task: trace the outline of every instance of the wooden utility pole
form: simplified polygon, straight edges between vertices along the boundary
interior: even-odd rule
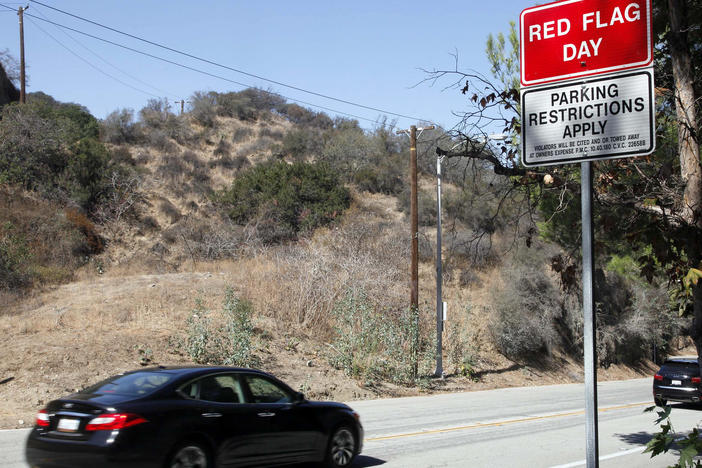
[[[184,112],[184,103],[185,103],[184,99],[183,99],[179,101],[175,101],[175,103],[180,103],[180,114],[181,116]]]
[[[26,85],[25,62],[24,39],[23,16],[24,11],[29,8],[29,4],[25,7],[19,7],[18,10],[19,22],[20,44],[20,103],[26,103]]]
[[[410,296],[410,311],[415,320],[414,327],[414,336],[412,337],[413,371],[413,377],[416,378],[418,374],[419,330],[418,281],[418,209],[417,186],[417,130],[421,131],[436,128],[433,126],[418,128],[413,124],[409,130],[403,130],[397,131],[397,134],[409,134],[410,138],[410,164],[411,196],[410,205],[411,229],[411,273]]]
[[[416,311],[418,308],[418,209],[417,186],[417,131],[429,130],[436,128],[433,126],[418,128],[413,124],[409,130],[400,130],[396,134],[409,134],[410,140],[410,170],[411,192],[410,207],[411,229],[411,273],[410,296],[410,307]]]

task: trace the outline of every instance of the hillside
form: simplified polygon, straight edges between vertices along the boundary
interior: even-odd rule
[[[7,404],[0,407],[0,428],[27,425],[37,408],[49,400],[114,373],[145,365],[220,362],[255,366],[272,372],[313,398],[345,400],[438,391],[456,391],[581,381],[577,292],[562,291],[551,262],[563,252],[559,247],[537,238],[527,247],[519,237],[522,226],[511,219],[521,201],[516,195],[497,216],[499,180],[480,167],[449,166],[446,184],[444,299],[450,304],[444,342],[445,380],[428,378],[433,371],[435,209],[429,148],[421,154],[420,314],[416,319],[407,313],[409,252],[405,168],[407,144],[382,122],[375,131],[362,131],[354,121],[336,120],[278,100],[260,102],[265,95],[255,90],[248,93],[196,94],[191,112],[176,117],[164,102],[150,102],[135,121],[130,110],[117,111],[100,123],[100,141],[110,159],[101,170],[101,189],[91,192],[66,181],[66,172],[54,179],[52,191],[38,184],[4,183],[0,191],[3,250],[7,256],[0,336],[8,345],[0,361],[0,390]],[[645,326],[631,312],[636,300],[633,286],[607,271],[617,318],[602,327],[601,379],[647,376],[652,372]],[[280,186],[271,201],[262,196],[286,167],[296,168],[287,184],[313,200],[306,177],[317,177],[310,186],[330,185],[320,200],[306,205]],[[324,205],[336,193],[347,209]],[[680,348],[668,329],[668,350]]]
[[[0,410],[0,428],[21,427],[31,423],[35,411],[49,400],[120,371],[130,370],[145,365],[190,363],[177,342],[187,334],[187,321],[197,296],[212,310],[219,308],[226,287],[233,287],[253,300],[256,310],[269,310],[268,314],[255,316],[255,355],[259,358],[258,367],[272,372],[312,398],[345,400],[416,394],[437,391],[468,391],[512,386],[539,385],[582,381],[582,370],[579,364],[566,356],[554,356],[542,365],[528,365],[514,362],[501,356],[485,339],[487,333],[485,319],[474,315],[470,326],[476,339],[475,365],[471,375],[464,376],[447,362],[449,376],[443,380],[424,380],[417,386],[364,382],[349,377],[328,363],[329,343],[310,333],[275,319],[282,299],[265,295],[267,282],[280,276],[279,252],[269,252],[237,261],[227,260],[186,266],[180,273],[134,274],[111,271],[53,288],[15,305],[0,327],[0,335],[8,340],[0,365],[1,379],[13,378],[1,387],[5,403]],[[600,380],[646,377],[655,370],[650,364],[643,364],[635,368],[617,365],[599,372]],[[468,294],[476,305],[489,300],[490,286],[467,292],[453,285],[444,292],[451,303]],[[374,210],[377,222],[397,218],[398,213],[385,207],[392,201],[387,197],[376,197],[360,210]],[[305,248],[317,251],[337,237],[332,230],[316,235]],[[421,285],[431,285],[431,270],[423,265]],[[424,287],[420,298],[428,300],[432,291]],[[481,274],[487,284],[491,272]],[[291,275],[303,277],[304,273],[297,271]]]

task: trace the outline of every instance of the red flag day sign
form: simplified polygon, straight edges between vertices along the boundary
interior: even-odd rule
[[[651,17],[651,0],[566,0],[526,9],[520,14],[520,48],[521,82],[527,86],[647,66],[651,64],[653,59]]]

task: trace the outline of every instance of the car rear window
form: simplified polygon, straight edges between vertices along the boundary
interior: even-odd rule
[[[699,375],[699,368],[698,364],[694,363],[672,362],[665,362],[661,368],[661,372],[683,373],[691,375]]]
[[[164,386],[173,379],[173,376],[162,372],[139,372],[123,375],[118,375],[86,388],[81,393],[88,393],[113,394],[133,396],[142,396],[151,393]]]

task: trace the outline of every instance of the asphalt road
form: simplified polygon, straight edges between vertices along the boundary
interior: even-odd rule
[[[553,467],[564,468],[585,466],[584,385],[558,385],[554,386],[514,388],[489,391],[355,402],[350,403],[360,414],[366,431],[364,452],[355,465],[359,468],[376,466],[412,468],[449,467]],[[666,467],[675,461],[673,454],[650,459],[649,455],[640,453],[656,429],[652,413],[643,413],[644,408],[651,405],[651,379],[599,383],[598,387],[600,464],[601,468],[620,467]],[[0,431],[0,466],[7,468],[26,468],[22,452],[27,430]],[[674,404],[672,419],[674,427],[682,432],[688,430],[702,421],[702,408]]]
[[[351,404],[360,414],[366,430],[366,438],[363,456],[357,466],[367,467],[374,466],[411,468],[448,467],[570,467],[585,466],[585,444],[584,385],[557,385],[553,386],[503,389],[490,391],[408,398],[355,402]],[[649,454],[642,454],[645,445],[656,431],[653,413],[643,413],[644,408],[652,405],[651,378],[625,381],[599,383],[598,388],[600,467],[667,467],[675,461],[674,455],[660,456],[652,460]],[[675,404],[672,416],[673,426],[680,431],[686,431],[698,424],[702,418],[702,408]]]

